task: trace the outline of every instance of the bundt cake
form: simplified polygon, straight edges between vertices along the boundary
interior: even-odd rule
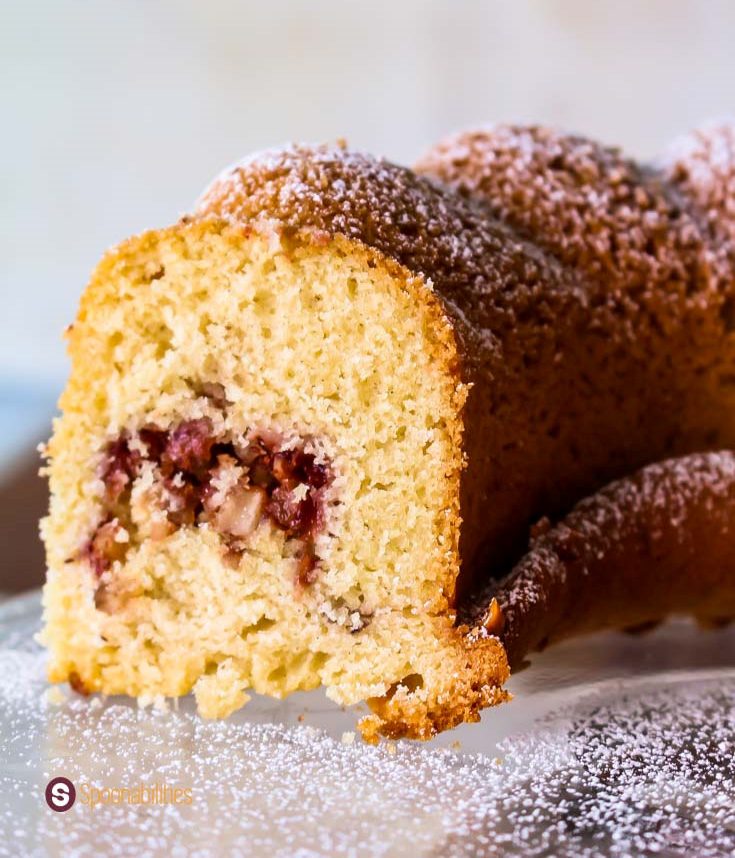
[[[704,189],[679,155],[662,168],[641,168],[595,143],[534,128],[500,128],[459,136],[427,153],[414,172],[337,146],[291,148],[254,157],[223,172],[179,224],[131,238],[107,253],[93,275],[68,336],[73,369],[46,452],[53,499],[42,529],[48,555],[44,637],[50,652],[49,678],[86,690],[135,695],[146,703],[193,691],[203,716],[223,717],[246,702],[248,689],[277,696],[323,684],[331,698],[346,705],[367,699],[374,713],[363,722],[363,734],[428,738],[507,698],[508,651],[516,663],[526,650],[564,633],[539,620],[547,602],[509,596],[535,570],[562,594],[548,601],[550,618],[570,609],[556,565],[546,559],[586,514],[607,509],[613,545],[597,576],[608,586],[629,542],[639,568],[648,567],[623,522],[644,531],[660,508],[649,471],[598,496],[535,541],[530,554],[502,585],[487,585],[523,555],[533,524],[563,517],[581,496],[662,458],[735,445],[735,250],[713,210],[722,205],[720,192]],[[692,472],[694,498],[709,471],[723,478],[727,456],[661,465],[664,485],[675,488]],[[685,605],[663,600],[643,610],[610,610],[609,623],[631,626]],[[602,606],[591,604],[589,622],[569,623],[570,631],[609,624]]]

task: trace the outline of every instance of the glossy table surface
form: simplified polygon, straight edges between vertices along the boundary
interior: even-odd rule
[[[703,633],[685,621],[674,621],[643,637],[605,633],[556,647],[535,658],[530,668],[510,680],[515,701],[484,713],[481,724],[466,725],[427,744],[387,743],[368,748],[353,732],[358,712],[339,710],[319,692],[301,693],[280,702],[258,697],[224,722],[201,721],[187,698],[167,711],[142,710],[125,698],[78,697],[65,686],[51,689],[44,679],[44,654],[34,639],[42,618],[38,592],[0,604],[0,855],[270,855],[287,856],[438,855],[733,855],[735,846],[735,628]],[[61,774],[76,784],[76,804],[64,813],[50,811],[43,794],[48,780]]]

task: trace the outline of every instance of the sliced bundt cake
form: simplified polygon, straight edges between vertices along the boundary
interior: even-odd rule
[[[72,678],[81,687],[148,698],[195,693],[202,714],[221,717],[244,703],[247,688],[277,696],[323,683],[340,703],[391,695],[386,719],[424,736],[499,698],[507,669],[501,645],[490,640],[469,648],[454,624],[452,604],[458,568],[459,484],[463,461],[461,412],[468,388],[461,375],[454,327],[424,270],[463,281],[484,277],[481,256],[494,257],[492,272],[507,259],[502,236],[491,231],[472,207],[399,169],[338,149],[294,149],[244,164],[213,185],[194,216],[169,229],[146,233],[110,251],[95,272],[69,336],[73,370],[49,448],[52,507],[44,528],[50,570],[45,596],[52,679]]]
[[[456,619],[460,600],[521,554],[534,520],[565,513],[574,501],[612,479],[666,455],[735,444],[735,395],[729,383],[735,346],[726,308],[735,298],[731,249],[669,183],[576,138],[561,138],[552,157],[543,132],[528,131],[520,151],[532,157],[523,171],[506,159],[507,137],[484,138],[459,158],[440,149],[420,165],[428,177],[337,147],[298,147],[254,158],[223,173],[205,193],[193,214],[170,228],[145,233],[111,250],[96,269],[68,335],[73,370],[47,451],[53,502],[43,526],[49,569],[45,600],[51,678],[85,690],[132,694],[147,701],[194,691],[202,715],[223,716],[245,703],[248,689],[277,696],[322,684],[342,704],[368,699],[374,711],[364,733],[426,738],[504,699],[508,665],[500,634],[498,601],[473,616],[472,630]],[[499,192],[474,177],[482,160],[504,172]],[[592,224],[574,193],[586,180],[600,220]]]

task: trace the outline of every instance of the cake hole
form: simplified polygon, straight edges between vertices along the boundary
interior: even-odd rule
[[[390,686],[385,696],[386,701],[392,699],[399,690],[403,689],[410,694],[424,687],[423,675],[416,673],[412,673],[407,675],[398,682]]]
[[[150,283],[162,279],[165,275],[165,266],[161,264],[154,269],[153,272],[147,275],[147,282]]]
[[[408,675],[401,680],[400,684],[406,688],[412,693],[419,689],[423,688],[424,682],[422,675],[415,673],[413,673]]]
[[[329,659],[328,654],[323,652],[317,652],[312,656],[311,663],[311,667],[312,671],[319,671],[325,666]]]
[[[161,325],[153,333],[151,338],[156,344],[156,349],[155,353],[156,359],[161,359],[171,350],[172,346],[173,333],[168,326]]]
[[[264,313],[269,314],[274,310],[275,304],[273,291],[268,290],[258,290],[253,297],[253,304],[260,310],[264,311]]]
[[[244,639],[249,635],[261,632],[266,631],[275,625],[275,621],[267,617],[262,617],[255,623],[246,626],[241,629],[239,633],[240,637]]]
[[[271,671],[268,675],[267,680],[269,683],[278,684],[284,680],[286,676],[286,671],[285,667],[281,665]]]

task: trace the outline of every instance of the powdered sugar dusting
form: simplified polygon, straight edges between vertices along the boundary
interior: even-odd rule
[[[713,122],[678,140],[672,145],[664,161],[664,168],[672,181],[682,188],[685,194],[702,209],[716,233],[735,241],[735,119]]]
[[[477,348],[491,349],[496,342],[491,325],[468,320],[472,307],[483,314],[506,313],[509,294],[517,301],[535,284],[543,282],[548,291],[575,289],[576,279],[565,275],[557,263],[534,246],[520,240],[510,227],[495,220],[488,209],[386,160],[336,146],[296,146],[260,153],[226,170],[205,191],[194,210],[197,218],[223,218],[239,224],[282,233],[307,232],[317,241],[341,235],[384,253],[434,285],[444,299],[445,307],[459,327],[458,335],[470,338]]]
[[[496,216],[587,278],[601,279],[608,290],[613,282],[630,291],[665,283],[670,289],[686,282],[708,288],[729,277],[734,258],[731,251],[726,263],[720,249],[660,173],[625,158],[618,150],[575,135],[563,134],[545,127],[500,125],[457,134],[434,147],[417,165],[420,173],[440,178],[463,193],[484,200]],[[725,175],[712,161],[715,137],[697,137],[697,142],[710,141],[695,162],[711,172],[712,183],[723,197],[733,189],[722,184]]]
[[[605,685],[528,730],[504,741],[502,760],[399,742],[373,748],[306,727],[293,728],[233,721],[207,722],[186,711],[140,711],[132,705],[63,693],[49,700],[43,675],[43,659],[27,635],[0,646],[0,793],[0,854],[95,856],[107,854],[158,856],[272,855],[277,856],[400,856],[555,855],[588,856],[646,854],[724,856],[735,851],[735,763],[735,672],[721,669],[714,678],[696,675]],[[105,805],[92,809],[82,801],[82,785],[123,787],[144,783],[192,787],[191,805]],[[77,804],[65,814],[47,810],[42,793],[48,779],[62,773],[77,786]]]
[[[514,831],[499,835],[499,841],[513,844],[524,855],[639,855],[650,854],[715,856],[732,854],[735,847],[735,764],[731,752],[735,731],[735,676],[725,682],[661,683],[656,690],[642,688],[606,690],[570,710],[559,712],[538,732],[508,741],[505,768],[509,789],[500,803],[501,815],[512,821]]]

